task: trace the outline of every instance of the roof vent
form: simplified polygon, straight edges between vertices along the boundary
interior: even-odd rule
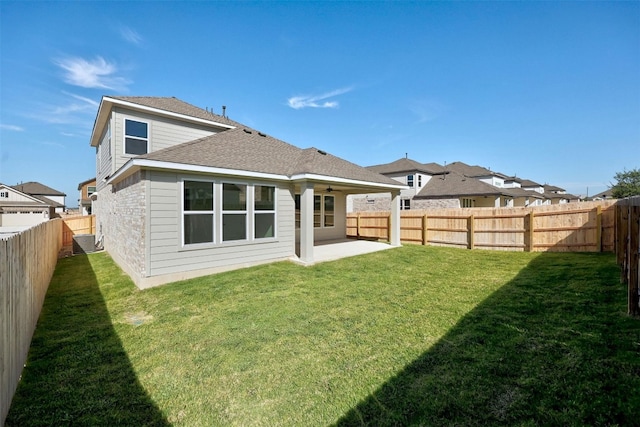
[[[327,153],[325,151],[321,150],[317,150],[318,153],[322,155],[327,155]]]
[[[266,137],[266,134],[262,133],[263,132],[258,132],[258,135],[262,137]]]
[[[253,134],[251,133],[253,132],[247,129],[243,129],[244,132],[249,134]]]
[[[222,107],[222,117],[225,117],[226,119],[226,107],[224,104]]]

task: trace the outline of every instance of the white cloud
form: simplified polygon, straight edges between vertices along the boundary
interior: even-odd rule
[[[95,114],[99,105],[97,101],[75,94],[68,92],[62,91],[66,98],[62,98],[54,104],[43,105],[42,111],[38,116],[39,119],[49,123],[64,124],[72,124],[85,125],[91,121],[87,119]]]
[[[118,69],[116,65],[105,60],[104,58],[98,56],[92,60],[76,57],[72,57],[61,59],[54,61],[57,65],[65,71],[64,80],[69,84],[86,88],[96,88],[118,90],[123,90],[130,82],[126,79],[116,75]]]
[[[0,124],[0,128],[3,129],[13,131],[17,131],[19,132],[24,131],[24,128],[14,125]]]
[[[338,102],[333,100],[325,101],[324,100],[352,91],[353,87],[348,87],[339,89],[319,95],[314,95],[296,96],[292,97],[287,100],[287,105],[295,109],[299,109],[311,107],[312,108],[336,108],[340,105]]]
[[[124,25],[119,28],[120,36],[126,41],[136,45],[139,45],[143,40],[142,36],[137,32],[129,27]]]

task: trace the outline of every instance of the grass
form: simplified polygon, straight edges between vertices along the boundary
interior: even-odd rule
[[[6,422],[8,426],[55,425],[174,425],[178,426],[261,425],[637,425],[640,411],[640,322],[626,316],[626,289],[618,281],[619,271],[611,254],[529,254],[409,246],[305,268],[289,263],[278,263],[191,280],[139,292],[105,253],[61,259],[52,281],[30,351],[29,359]]]

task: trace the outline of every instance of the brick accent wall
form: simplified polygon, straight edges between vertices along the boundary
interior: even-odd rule
[[[442,208],[460,208],[460,200],[456,198],[454,199],[413,199],[411,202],[411,209],[419,209]]]
[[[96,218],[96,230],[98,237],[104,236],[104,248],[120,266],[124,270],[131,276],[142,277],[146,275],[145,266],[146,200],[145,196],[146,182],[144,176],[146,172],[138,171],[117,184],[107,186],[99,191],[94,207]]]
[[[391,203],[391,195],[370,195],[366,197],[360,196],[351,196],[352,208],[352,212],[382,211],[390,211]]]

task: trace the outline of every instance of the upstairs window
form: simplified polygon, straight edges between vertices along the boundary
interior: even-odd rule
[[[414,176],[412,175],[408,175],[407,178],[407,185],[411,188],[415,187],[414,186]]]
[[[92,195],[92,194],[96,192],[96,186],[88,186],[87,189],[87,195],[88,197]]]
[[[125,119],[125,137],[124,150],[125,154],[138,155],[146,154],[148,151],[148,124],[146,123],[128,119]]]
[[[0,192],[0,198],[8,198],[9,196],[9,195],[8,191],[2,191],[4,192]]]
[[[418,188],[422,187],[422,175],[418,175]]]

